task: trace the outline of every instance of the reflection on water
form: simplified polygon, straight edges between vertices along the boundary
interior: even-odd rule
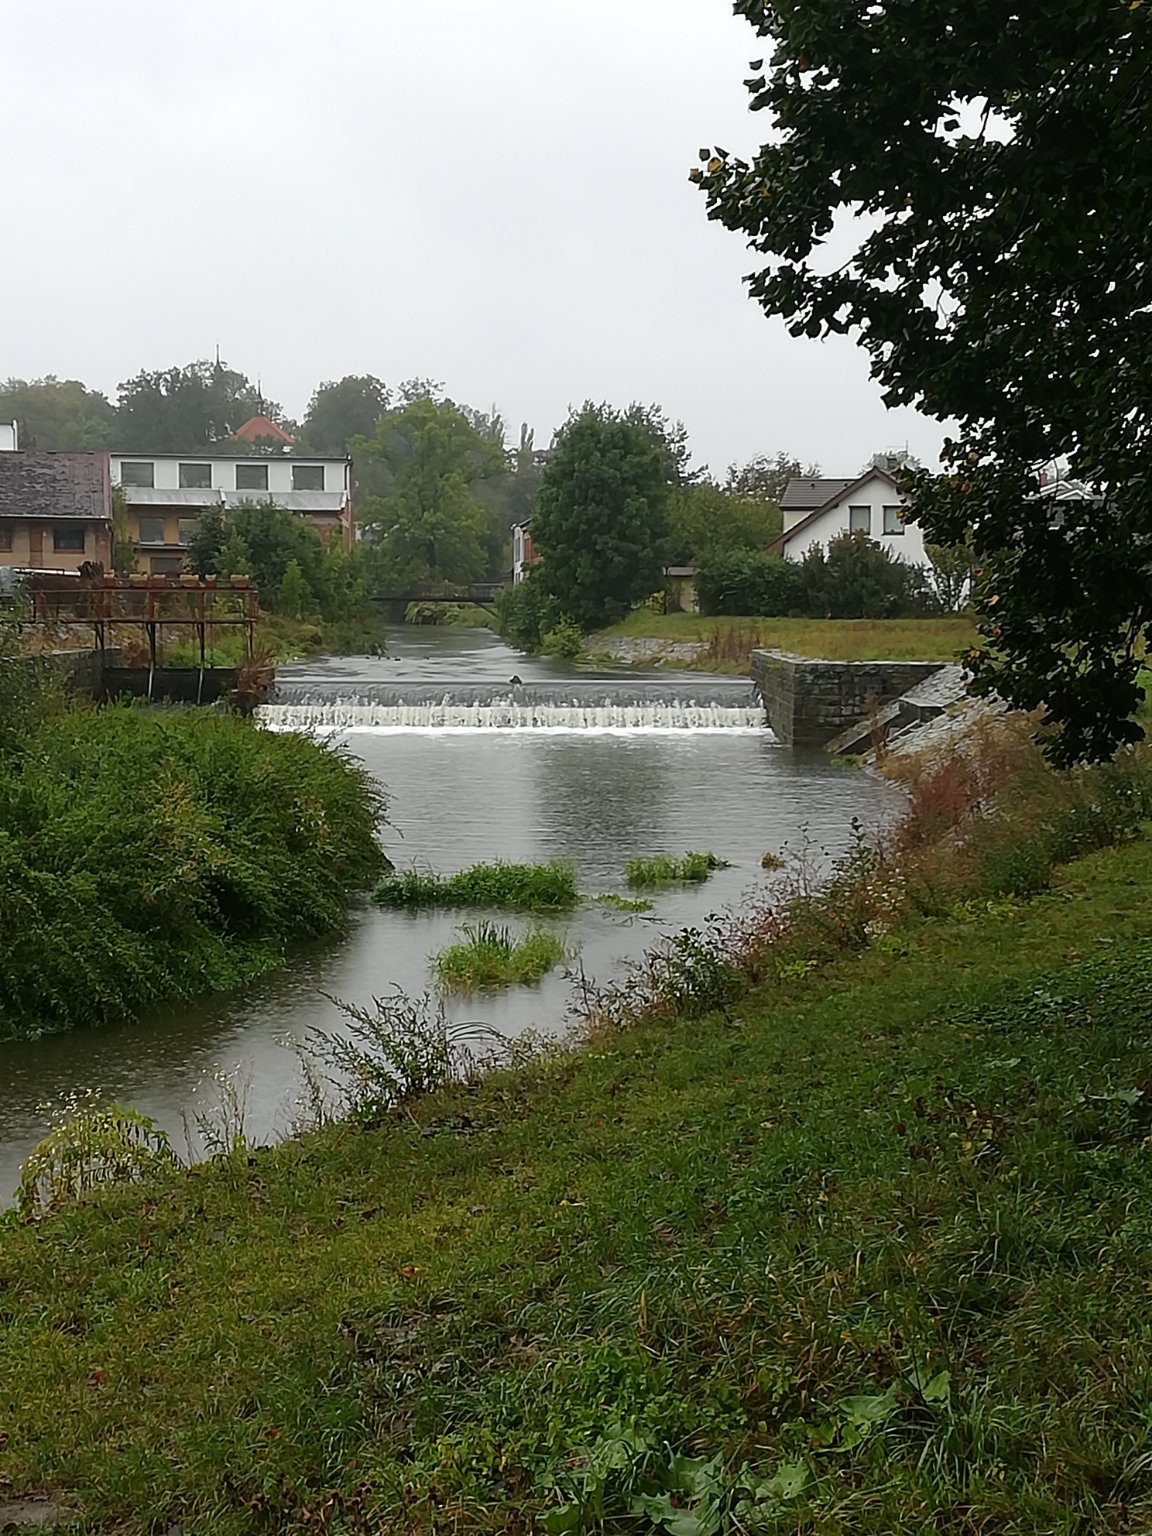
[[[592,906],[559,923],[589,975],[606,978],[660,936],[738,902],[747,890],[762,885],[761,855],[808,833],[833,850],[845,845],[853,816],[873,825],[892,807],[895,793],[880,782],[821,757],[798,758],[778,747],[767,732],[376,731],[350,734],[345,740],[390,791],[390,823],[383,836],[394,861],[452,871],[483,860],[573,858],[586,893],[621,889],[624,860],[632,854],[709,848],[733,863],[704,886],[658,895],[652,918],[625,916]],[[181,1112],[204,1100],[203,1075],[219,1064],[249,1079],[249,1131],[259,1138],[284,1131],[296,1081],[296,1058],[279,1042],[340,1022],[332,996],[363,1003],[395,986],[419,993],[430,987],[427,956],[452,938],[462,914],[385,912],[366,903],[354,910],[340,938],[299,948],[286,965],[235,996],[157,1012],[138,1024],[0,1047],[0,1200],[14,1187],[20,1160],[44,1129],[38,1105],[74,1088],[95,1087],[136,1104],[181,1139]],[[403,642],[420,654],[391,662],[333,663],[290,670],[302,679],[343,670],[352,684],[386,667],[417,678],[434,669],[445,683],[549,666],[511,654],[486,634],[434,631]],[[452,1016],[486,1021],[507,1033],[563,1029],[571,984],[558,973],[538,988],[451,1003]]]

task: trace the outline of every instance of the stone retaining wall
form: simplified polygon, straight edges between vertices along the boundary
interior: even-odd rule
[[[815,660],[777,651],[753,651],[751,674],[760,691],[771,729],[783,745],[794,747],[823,747],[847,728],[942,670],[943,663],[886,661],[848,663]]]

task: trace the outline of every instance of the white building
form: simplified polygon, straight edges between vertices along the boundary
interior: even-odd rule
[[[872,466],[856,479],[804,479],[791,481],[782,497],[783,533],[771,548],[791,560],[799,561],[815,545],[827,546],[836,536],[850,532],[861,532],[905,563],[927,566],[929,562],[920,528],[907,514],[906,503],[891,472]]]
[[[18,437],[18,424],[14,422],[8,423],[0,422],[0,451],[18,451],[19,446]]]
[[[149,561],[151,574],[169,574],[182,569],[183,553],[202,513],[211,507],[225,510],[242,502],[267,501],[309,520],[326,540],[351,548],[354,534],[350,459],[305,458],[281,454],[267,457],[226,456],[205,452],[179,455],[111,454],[111,484],[122,488],[128,505],[131,535],[142,566]]]

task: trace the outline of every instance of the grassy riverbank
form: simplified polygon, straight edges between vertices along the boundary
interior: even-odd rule
[[[531,1532],[550,1511],[550,1531],[667,1530],[674,1504],[694,1506],[703,1531],[1116,1533],[1143,1529],[1152,1514],[1152,1433],[1148,1396],[1152,1092],[1146,1061],[1152,844],[1135,823],[1148,812],[1147,770],[1059,784],[1019,762],[1020,797],[998,829],[978,802],[1009,759],[989,754],[983,778],[963,769],[919,779],[896,865],[858,856],[834,902],[805,906],[790,939],[762,951],[741,992],[722,988],[696,940],[680,948],[678,1004],[629,1028],[603,1015],[589,1047],[417,1101],[373,1130],[337,1124],[252,1158],[242,1152],[144,1190],[108,1191],[37,1226],[0,1228],[0,1496],[44,1488],[87,1516],[84,1531],[297,1532]],[[1118,843],[1051,870],[1055,853],[1111,838]]]
[[[133,707],[73,708],[32,700],[22,732],[0,743],[0,928],[4,950],[0,974],[0,1040],[122,1020],[161,1003],[231,989],[280,960],[286,943],[340,928],[351,892],[369,887],[387,865],[373,835],[383,802],[361,767],[341,752],[301,737],[266,733],[238,716],[201,712],[163,713]]]
[[[711,618],[682,613],[658,615],[639,608],[619,624],[588,639],[588,650],[593,653],[605,643],[619,639],[651,643],[651,654],[657,654],[662,646],[694,641],[707,648],[694,663],[704,670],[743,672],[753,648],[776,648],[815,658],[846,661],[891,660],[952,660],[975,641],[975,631],[970,621],[960,616],[938,619],[880,620],[850,620]],[[675,666],[685,666],[684,659],[676,659]]]

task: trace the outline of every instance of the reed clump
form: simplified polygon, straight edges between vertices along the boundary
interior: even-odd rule
[[[429,870],[410,869],[389,874],[376,888],[375,899],[380,906],[395,908],[486,908],[496,910],[532,912],[572,910],[580,901],[574,868],[568,861],[556,860],[535,864],[490,863],[477,865],[446,877]]]
[[[461,941],[448,946],[433,957],[433,966],[440,984],[445,990],[467,992],[536,983],[566,958],[565,944],[556,934],[536,928],[517,938],[508,929],[489,922],[481,922],[475,925],[463,924]]]
[[[625,869],[626,882],[632,890],[647,889],[676,884],[702,884],[717,870],[729,867],[728,862],[709,852],[689,852],[679,856],[664,854],[632,857],[628,860]]]

